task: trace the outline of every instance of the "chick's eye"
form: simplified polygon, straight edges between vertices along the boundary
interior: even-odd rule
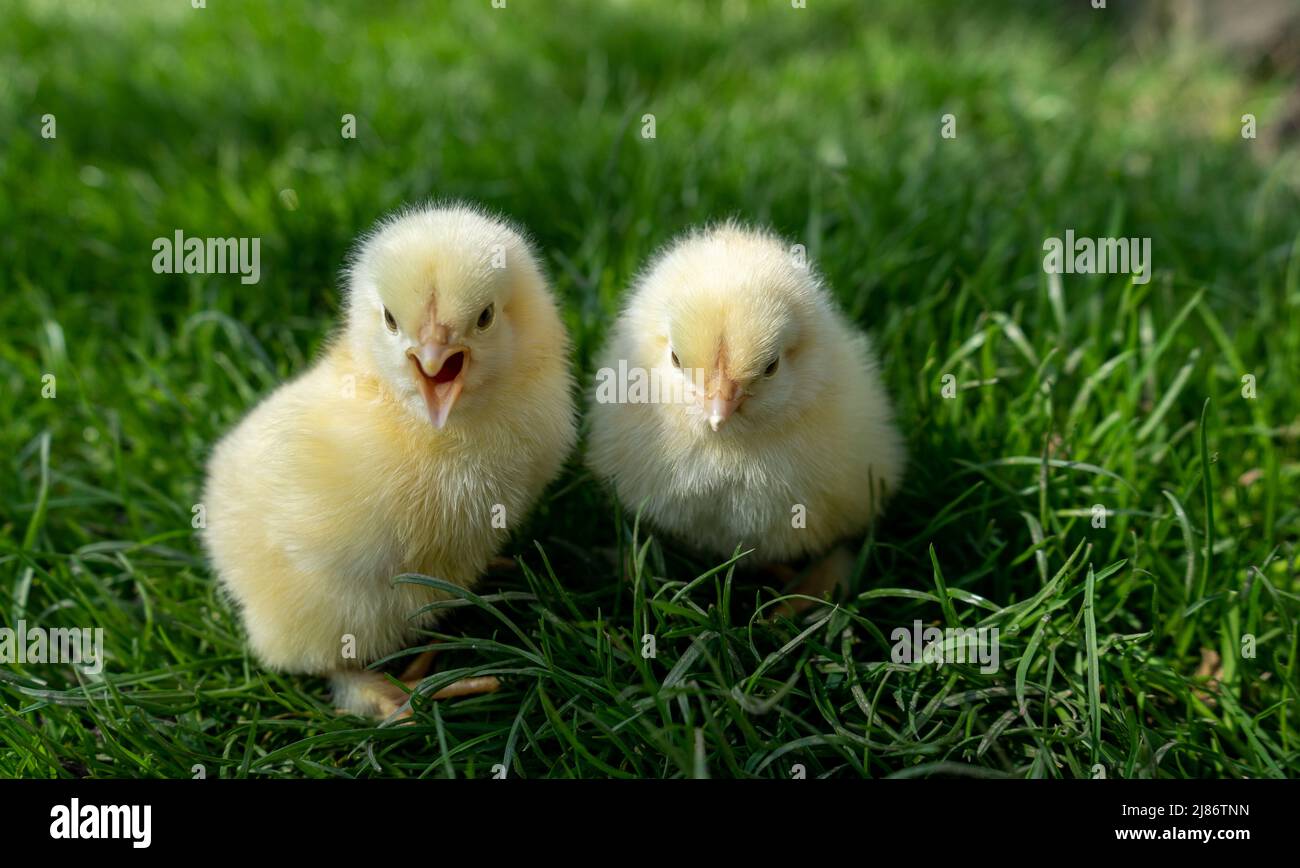
[[[388,309],[384,306],[383,311],[383,315],[386,327],[391,333],[395,333],[398,331],[396,320]]]
[[[495,304],[489,304],[480,314],[477,323],[478,329],[485,330],[493,323],[495,314]]]
[[[780,360],[779,356],[771,361],[764,371],[764,376],[770,378],[776,373],[779,367]]]
[[[670,353],[672,363],[674,367],[679,369],[681,368],[681,364],[679,359],[675,352]]]

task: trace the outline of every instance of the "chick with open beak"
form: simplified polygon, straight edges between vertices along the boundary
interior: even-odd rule
[[[394,579],[415,574],[471,588],[559,470],[576,437],[568,337],[534,251],[520,230],[470,205],[414,207],[385,220],[363,239],[348,268],[345,326],[312,367],[271,394],[216,446],[203,495],[209,516],[204,541],[220,581],[239,605],[251,647],[263,664],[277,670],[328,676],[339,708],[384,718],[412,713],[412,694],[427,688],[428,655],[418,655],[397,684],[368,665],[399,652],[445,612],[431,605],[455,596],[440,588]],[[494,674],[484,671],[423,695],[433,700],[490,691],[500,686]]]
[[[420,343],[408,349],[407,354],[412,363],[418,388],[426,406],[430,422],[439,430],[443,428],[458,398],[463,390],[469,363],[470,349],[461,343],[453,342],[450,327],[436,322],[436,316],[431,315],[430,320],[419,330]]]

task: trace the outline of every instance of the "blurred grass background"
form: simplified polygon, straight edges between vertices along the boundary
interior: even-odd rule
[[[211,775],[485,775],[496,762],[523,776],[787,775],[797,761],[814,775],[965,774],[1044,776],[1293,776],[1300,767],[1296,726],[1300,429],[1300,154],[1295,147],[1295,58],[1258,36],[1243,47],[1218,40],[1214,5],[1092,10],[1088,3],[710,2],[339,3],[154,0],[132,4],[17,0],[0,15],[0,608],[5,624],[104,625],[110,665],[99,680],[56,666],[0,667],[0,773],[17,776],[187,776],[198,763]],[[265,674],[246,658],[233,612],[217,595],[189,524],[209,446],[263,394],[307,365],[338,314],[338,270],[353,239],[389,209],[429,197],[471,198],[520,222],[535,236],[564,307],[581,376],[637,267],[685,227],[730,216],[767,224],[806,247],[850,313],[876,339],[914,461],[903,493],[862,549],[852,597],[818,627],[750,624],[753,606],[774,594],[723,571],[677,594],[710,566],[654,542],[632,582],[621,582],[607,551],[632,545],[632,529],[575,460],[511,549],[528,567],[483,586],[533,595],[468,606],[447,621],[446,680],[471,669],[509,676],[499,695],[417,709],[417,725],[394,731],[331,715],[323,683]],[[884,636],[915,619],[1003,625],[1003,671],[892,666]],[[1122,276],[1043,275],[1042,241],[1069,228],[1079,235],[1151,237],[1155,276],[1143,287]],[[154,275],[152,240],[180,229],[187,235],[261,237],[261,284],[245,287],[232,275]],[[639,657],[644,631],[659,636],[659,659]],[[947,372],[963,385],[957,400],[939,396]],[[57,375],[57,398],[40,397],[44,374]],[[1257,117],[1258,139],[1241,138],[1245,113]],[[943,114],[956,116],[956,138],[939,136]],[[356,139],[341,137],[342,115],[356,115]],[[1242,375],[1257,377],[1257,398],[1241,397]],[[44,114],[56,116],[57,138],[40,137]],[[521,646],[488,607],[530,637]],[[1260,640],[1254,659],[1240,653],[1245,633]],[[1109,510],[1104,529],[1089,520],[1096,503]],[[655,115],[656,137],[641,137],[644,114]]]

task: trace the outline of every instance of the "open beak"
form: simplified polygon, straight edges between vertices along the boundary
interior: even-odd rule
[[[734,414],[745,399],[746,395],[737,382],[721,376],[714,387],[702,400],[710,427],[716,433],[722,426]]]
[[[407,353],[412,362],[416,379],[427,408],[430,421],[438,430],[443,428],[451,411],[463,388],[464,375],[468,364],[469,349],[458,345],[449,346],[444,342],[433,339],[425,341]]]

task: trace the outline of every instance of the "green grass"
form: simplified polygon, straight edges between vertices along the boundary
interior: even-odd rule
[[[1300,770],[1300,581],[1300,153],[1239,137],[1241,114],[1275,118],[1287,85],[1254,77],[1197,46],[1130,29],[1119,15],[1057,4],[843,3],[543,3],[369,4],[186,2],[60,4],[20,0],[0,30],[0,619],[49,626],[103,626],[108,665],[97,679],[60,666],[0,665],[0,776],[36,777],[226,777],[487,777],[502,763],[513,777],[695,777],[884,776],[1139,777],[1295,777]],[[416,706],[416,725],[384,728],[332,713],[323,681],[269,674],[248,657],[234,612],[218,593],[190,522],[209,448],[257,399],[308,364],[338,315],[338,272],[351,240],[390,208],[429,196],[471,198],[521,221],[535,235],[562,301],[582,378],[630,279],[655,249],[692,224],[733,215],[769,225],[805,245],[850,314],[876,339],[912,457],[905,486],[859,551],[852,591],[842,606],[810,622],[764,622],[778,591],[663,543],[620,513],[576,458],[508,550],[522,568],[490,577],[447,616],[433,689],[466,673],[499,673],[507,684],[493,696]],[[151,272],[151,240],[174,233],[262,238],[262,283]],[[1042,241],[1069,228],[1081,235],[1151,237],[1155,276],[1144,286],[1120,276],[1044,275]],[[928,625],[999,626],[1001,668],[891,664],[889,633],[918,619]],[[1197,676],[1203,648],[1223,657],[1218,687]],[[357,115],[357,139],[340,137],[342,114]],[[57,139],[40,138],[44,113],[57,116]],[[945,112],[957,116],[957,138],[938,135]],[[641,138],[642,114],[656,114],[657,138]],[[627,581],[614,566],[616,552],[635,560]],[[57,397],[41,398],[44,374],[57,376]],[[657,657],[641,656],[643,634],[655,634]],[[953,399],[940,394],[946,373],[961,386]],[[1242,397],[1244,374],[1256,377],[1257,397]]]

